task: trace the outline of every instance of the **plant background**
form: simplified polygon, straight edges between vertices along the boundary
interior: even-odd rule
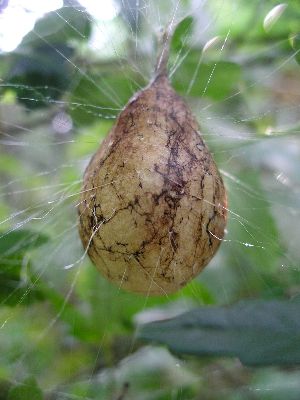
[[[300,223],[300,142],[299,137],[300,79],[300,2],[291,0],[286,2],[286,9],[268,22],[264,18],[278,3],[274,1],[173,0],[168,2],[120,0],[115,2],[115,18],[104,19],[105,0],[97,3],[97,12],[87,12],[78,1],[65,1],[61,8],[43,15],[15,49],[0,54],[0,399],[221,399],[300,399],[300,370],[295,367],[246,367],[236,358],[212,357],[179,357],[160,346],[138,340],[137,335],[140,324],[160,318],[168,318],[195,307],[229,305],[241,299],[293,299],[300,296]],[[168,297],[148,298],[124,292],[103,279],[85,256],[77,232],[77,207],[85,165],[113,124],[116,117],[131,96],[151,80],[157,52],[157,39],[160,29],[170,25],[177,26],[171,45],[169,73],[172,86],[186,99],[200,123],[203,135],[222,173],[229,195],[229,220],[225,239],[218,254],[201,275],[179,293]],[[10,2],[0,3],[0,16],[4,19]],[[215,42],[204,49],[210,39],[216,38]]]

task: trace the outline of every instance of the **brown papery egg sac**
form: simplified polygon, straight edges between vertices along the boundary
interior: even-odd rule
[[[91,160],[85,172],[84,183],[79,206],[79,230],[82,243],[92,261],[103,275],[123,289],[146,295],[164,295],[177,291],[189,282],[202,270],[215,254],[222,240],[226,223],[226,211],[227,207],[226,194],[222,179],[214,161],[199,132],[199,126],[184,101],[170,86],[165,68],[160,68],[151,84],[132,98],[120,114],[114,126]]]

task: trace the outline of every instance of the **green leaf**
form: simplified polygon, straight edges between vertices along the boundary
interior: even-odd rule
[[[244,364],[253,366],[272,365],[287,365],[300,364],[300,301],[268,301],[257,300],[255,301],[242,301],[230,307],[209,307],[196,309],[172,319],[143,325],[139,334],[140,338],[166,344],[173,352],[202,356],[229,356],[238,357]]]
[[[63,8],[47,13],[44,17],[38,20],[34,26],[34,30],[28,33],[24,38],[21,44],[23,46],[28,44],[32,45],[39,44],[44,41],[51,44],[65,43],[71,40],[88,40],[91,30],[91,24],[90,19],[87,14],[72,7],[63,7]]]
[[[292,47],[295,52],[295,58],[299,65],[300,63],[300,33],[293,35],[291,35],[290,39],[290,43]]]
[[[98,333],[99,332],[95,333],[92,328],[92,322],[87,318],[73,305],[69,302],[67,302],[64,296],[54,289],[50,287],[45,283],[41,283],[40,286],[41,290],[45,297],[51,304],[57,314],[59,314],[61,320],[67,323],[69,327],[72,334],[82,340],[89,341],[97,340],[99,338]]]
[[[227,240],[230,240],[231,246],[224,249],[228,258],[227,264],[234,268],[238,276],[239,281],[235,286],[240,289],[239,295],[249,295],[249,290],[253,290],[253,295],[258,289],[267,290],[266,285],[261,276],[265,273],[272,273],[277,270],[280,257],[284,256],[285,250],[281,243],[279,235],[274,218],[271,211],[271,205],[263,188],[260,177],[260,171],[253,169],[245,169],[235,176],[234,181],[226,181],[229,195],[229,204],[230,210],[234,213],[229,220]]]
[[[29,260],[25,255],[28,251],[43,245],[49,240],[47,236],[33,231],[25,230],[17,230],[19,231],[4,232],[0,233],[0,301],[10,306],[13,306],[17,304],[28,304],[38,300],[43,300],[44,297],[38,286],[34,283],[35,279],[31,273]]]
[[[70,317],[69,321],[63,315],[64,320],[70,323],[70,329],[77,329],[76,336],[86,336],[84,340],[98,342],[100,335],[126,334],[132,330],[133,319],[135,315],[148,307],[154,307],[174,301],[185,299],[187,301],[199,302],[199,304],[215,301],[208,290],[203,284],[196,281],[192,282],[181,291],[167,297],[165,296],[152,297],[146,298],[140,295],[126,292],[119,288],[102,277],[94,266],[91,265],[83,269],[77,281],[76,290],[80,303],[87,305],[87,317],[89,325],[74,324],[74,320]],[[60,308],[56,307],[57,313]]]
[[[14,254],[27,251],[30,249],[36,248],[48,242],[49,238],[43,233],[42,235],[41,233],[28,230],[24,230],[20,229],[21,230],[17,230],[5,232],[0,232],[0,254]]]
[[[226,36],[230,25],[230,35],[231,41],[239,40],[241,42],[262,41],[266,42],[268,39],[285,40],[288,34],[299,28],[299,1],[293,0],[286,2],[288,6],[282,17],[278,21],[272,28],[271,31],[266,34],[263,28],[263,22],[265,17],[272,7],[276,6],[279,2],[274,0],[262,2],[259,0],[254,0],[250,2],[246,2],[243,0],[238,0],[233,3],[225,1],[222,5],[222,18],[216,19],[214,29],[220,34]],[[218,1],[213,1],[209,3],[210,12],[217,15],[220,9]],[[232,24],[233,15],[238,12],[238,18],[234,18],[234,24]]]
[[[202,97],[204,96],[209,97],[215,100],[221,100],[231,94],[234,90],[238,91],[238,87],[241,77],[241,69],[239,65],[231,62],[220,61],[208,63],[200,63],[201,52],[197,51],[191,51],[187,56],[172,78],[172,83],[174,87],[180,94],[185,95],[188,93],[191,96]]]
[[[100,119],[94,124],[89,126],[81,131],[77,137],[76,141],[69,146],[69,155],[70,159],[77,159],[81,157],[91,156],[98,148],[101,142],[109,132],[113,124],[113,120]]]
[[[194,20],[191,16],[187,16],[189,17],[184,18],[177,26],[172,37],[171,44],[171,51],[177,52],[180,51],[183,46],[184,46],[187,39],[192,33],[194,26]]]
[[[37,301],[44,300],[44,295],[41,291],[36,280],[31,271],[30,265],[26,259],[19,252],[19,254],[5,258],[1,256],[0,263],[0,305],[4,304],[7,306],[14,306],[18,304],[27,305]]]
[[[225,185],[227,189],[229,210],[226,240],[222,245],[221,252],[217,255],[220,268],[207,268],[200,277],[212,291],[217,303],[232,302],[244,297],[285,297],[290,286],[297,284],[291,267],[283,273],[278,273],[287,253],[276,224],[275,213],[273,214],[272,201],[268,196],[268,191],[261,180],[261,172],[258,167],[254,169],[248,160],[253,160],[252,154],[259,154],[259,148],[254,146],[251,154],[249,147],[247,152],[241,156],[241,170],[232,175],[224,171]]]
[[[26,378],[22,383],[15,386],[10,389],[8,396],[8,400],[43,400],[43,393],[39,387],[35,379],[33,378]]]
[[[20,45],[11,55],[11,66],[6,78],[15,90],[19,101],[25,104],[28,108],[33,109],[47,106],[62,96],[70,83],[73,76],[72,72],[77,72],[70,59],[74,53],[74,40],[87,40],[91,30],[89,18],[86,13],[71,7],[63,7],[63,8],[49,13],[43,18],[38,20],[33,30],[26,35]]]
[[[29,48],[22,51],[15,51],[11,60],[11,68],[6,78],[9,85],[15,90],[18,100],[29,108],[32,109],[49,106],[55,100],[61,97],[64,93],[71,81],[73,69],[68,61],[75,51],[67,44],[56,44],[54,48],[42,42],[37,46],[33,48]]]
[[[100,74],[94,74],[90,73],[81,79],[69,98],[70,107],[69,111],[74,121],[80,125],[85,125],[99,121],[99,118],[110,119],[114,119],[120,112],[124,105],[128,102],[131,97],[138,89],[138,84],[136,83],[134,74],[128,70],[123,73],[113,71],[111,72],[105,71]]]

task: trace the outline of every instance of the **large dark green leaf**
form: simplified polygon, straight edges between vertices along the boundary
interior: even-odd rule
[[[203,356],[231,356],[238,357],[242,363],[253,366],[268,365],[280,365],[300,364],[300,301],[242,301],[230,307],[209,307],[196,309],[172,319],[148,324],[143,326],[139,334],[140,338],[166,344],[173,352]]]
[[[73,76],[72,74],[75,70],[69,61],[73,53],[73,49],[68,44],[57,44],[54,48],[42,42],[39,46],[21,51],[16,51],[11,58],[11,68],[6,78],[6,84],[16,91],[17,99],[31,109],[41,107],[49,106],[49,104],[62,96],[69,85]]]
[[[87,40],[90,34],[90,21],[86,13],[71,7],[66,7],[46,14],[45,17],[37,21],[33,30],[26,35],[18,48],[11,56],[11,66],[9,74],[6,77],[7,82],[16,91],[18,100],[25,104],[29,109],[47,106],[62,96],[69,85],[73,77],[72,73],[77,71],[71,60],[74,53],[74,48],[73,43],[77,40]]]
[[[35,25],[34,30],[26,35],[23,40],[21,46],[28,44],[33,45],[38,44],[39,46],[42,40],[52,44],[65,43],[71,40],[87,40],[91,31],[91,26],[90,17],[81,10],[77,10],[76,8],[68,7],[63,7],[63,8],[47,13],[44,17],[38,20]]]

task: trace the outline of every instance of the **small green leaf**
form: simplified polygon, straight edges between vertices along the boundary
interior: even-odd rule
[[[8,396],[8,400],[43,400],[43,393],[39,387],[35,379],[33,378],[26,378],[22,383],[15,386],[10,389]]]
[[[191,34],[193,30],[194,24],[194,19],[190,16],[188,16],[179,23],[176,28],[172,37],[171,44],[171,51],[176,51],[174,52],[180,51],[180,49],[184,46],[187,39]]]
[[[237,357],[246,365],[258,366],[265,365],[287,365],[300,364],[300,301],[268,301],[258,300],[254,301],[242,301],[230,307],[209,307],[196,309],[172,319],[147,324],[142,327],[139,334],[140,338],[166,344],[173,352],[202,356],[230,356]]]

